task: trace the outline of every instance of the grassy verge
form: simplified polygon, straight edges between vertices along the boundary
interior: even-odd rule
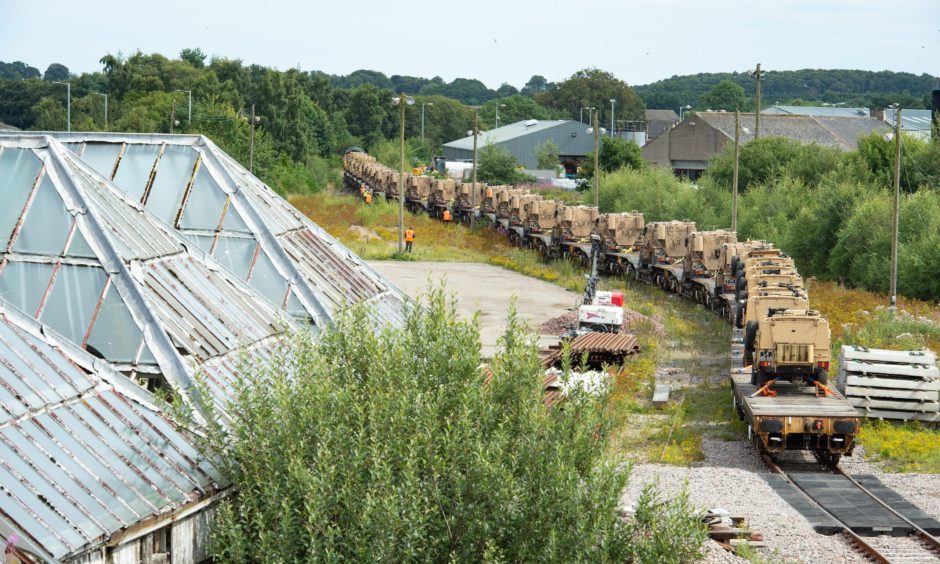
[[[885,470],[893,472],[911,472],[940,474],[940,430],[927,428],[916,424],[895,425],[883,422],[872,422],[863,426],[860,439],[869,457],[880,462]]]

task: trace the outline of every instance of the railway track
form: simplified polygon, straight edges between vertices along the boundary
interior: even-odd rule
[[[828,517],[839,531],[858,552],[871,561],[886,564],[915,564],[940,562],[940,541],[868,489],[853,476],[844,472],[840,467],[829,467],[816,461],[809,462],[804,460],[780,462],[773,460],[770,455],[761,454],[762,462],[773,473],[781,476],[792,488],[800,493],[814,510]],[[888,535],[863,535],[852,529],[846,514],[853,507],[851,498],[867,500],[875,508],[869,518],[884,525]],[[820,477],[843,478],[853,487],[852,493],[842,489],[836,501],[819,494],[820,489],[813,487],[812,482]],[[898,523],[910,531],[906,536],[896,536],[889,533],[899,530]],[[872,527],[873,532],[880,528]]]

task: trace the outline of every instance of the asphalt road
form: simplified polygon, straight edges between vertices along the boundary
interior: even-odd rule
[[[413,298],[427,289],[429,280],[438,285],[443,278],[448,292],[455,295],[459,314],[469,317],[476,311],[480,312],[482,351],[483,357],[490,357],[495,353],[497,340],[506,325],[508,308],[511,298],[515,295],[517,310],[521,318],[529,323],[536,331],[541,323],[564,313],[579,302],[580,296],[555,285],[498,267],[480,263],[434,262],[372,261],[368,263]],[[557,336],[540,336],[540,346],[557,343]]]

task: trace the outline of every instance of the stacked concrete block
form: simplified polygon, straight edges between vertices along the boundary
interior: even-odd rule
[[[860,413],[868,417],[897,420],[915,420],[940,422],[940,371],[937,366],[936,355],[930,351],[894,351],[847,346],[841,348],[837,387]]]

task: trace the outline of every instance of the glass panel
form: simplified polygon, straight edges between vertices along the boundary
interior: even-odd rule
[[[257,290],[263,295],[272,303],[280,307],[285,297],[287,289],[287,282],[276,270],[273,264],[262,249],[259,255],[251,275],[250,285]]]
[[[216,230],[220,222],[222,209],[226,199],[226,195],[211,176],[209,172],[204,166],[198,172],[192,189],[180,224],[182,228]]]
[[[198,153],[191,146],[168,145],[159,161],[155,178],[146,205],[153,213],[167,223],[173,223],[182,200],[183,195],[191,177]]]
[[[42,297],[45,292],[53,270],[53,265],[21,262],[9,262],[0,273],[0,297],[31,316],[35,315]]]
[[[48,175],[45,175],[42,180],[35,197],[29,208],[22,228],[14,244],[13,250],[18,252],[51,256],[58,256],[62,253],[73,219],[67,210]]]
[[[138,361],[138,364],[143,365],[156,365],[157,363],[149,347],[145,344],[141,353],[140,358]]]
[[[128,145],[121,159],[113,181],[120,189],[126,192],[134,199],[139,201],[143,193],[161,146],[147,144],[149,145]]]
[[[77,227],[65,256],[85,258],[97,258],[94,252],[89,245],[86,239],[82,234],[80,228]]]
[[[88,341],[88,348],[93,348],[100,353],[102,357],[111,362],[129,363],[133,362],[139,349],[142,337],[142,332],[134,320],[116,288],[110,287],[97,317]]]
[[[41,161],[35,156],[33,152],[25,149],[3,148],[0,152],[0,210],[0,251],[5,250],[17,222],[22,212],[29,195],[41,168]]]
[[[82,142],[66,142],[62,144],[76,155],[80,154],[82,146]]]
[[[302,318],[309,317],[309,314],[303,306],[293,291],[292,291],[288,299],[286,310],[290,315]]]
[[[104,285],[106,277],[103,268],[63,265],[58,274],[51,293],[44,307],[41,321],[47,324],[79,346],[83,340]]]
[[[233,231],[246,233],[251,232],[243,220],[240,213],[235,208],[234,203],[230,203],[223,225],[223,229],[229,231]]]
[[[207,253],[210,253],[215,237],[213,236],[200,235],[190,234],[186,234],[187,238],[193,242],[202,250]]]
[[[243,280],[247,278],[257,245],[255,239],[249,239],[229,237],[220,237],[214,253],[215,258],[224,266]]]
[[[86,143],[81,157],[83,161],[100,174],[106,178],[111,179],[112,174],[115,162],[122,147],[122,143]]]

